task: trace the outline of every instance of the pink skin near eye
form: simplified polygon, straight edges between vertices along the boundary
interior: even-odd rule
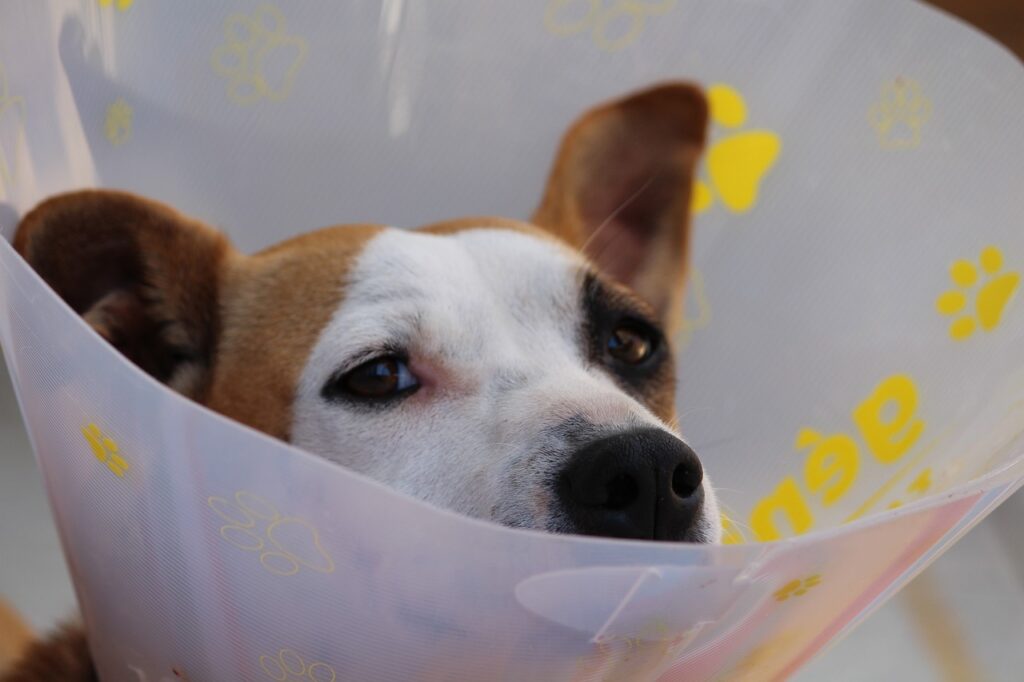
[[[418,390],[410,398],[413,400],[429,400],[442,381],[441,374],[433,364],[419,359],[414,360],[410,359],[409,364],[409,369],[420,385]]]
[[[429,400],[438,394],[463,393],[473,391],[473,382],[467,378],[445,368],[443,364],[418,357],[409,361],[409,369],[419,382],[420,387],[410,399],[415,400]]]

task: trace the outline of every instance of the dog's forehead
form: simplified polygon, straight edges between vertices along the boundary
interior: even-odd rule
[[[480,301],[499,296],[512,304],[525,303],[532,298],[548,294],[568,294],[576,291],[584,261],[557,242],[529,233],[484,224],[444,234],[414,230],[386,230],[369,241],[356,261],[348,279],[347,298],[358,288],[362,290],[373,285],[383,297],[399,298],[411,296],[444,296],[449,300]]]
[[[434,352],[463,357],[472,350],[476,356],[499,350],[495,345],[505,329],[532,329],[563,346],[580,323],[579,289],[584,260],[572,250],[534,228],[488,220],[445,224],[412,231],[374,226],[329,228],[284,242],[252,258],[240,259],[225,280],[222,336],[207,404],[275,436],[289,438],[291,402],[304,373],[311,381],[335,370],[340,358],[399,336],[431,343]],[[520,333],[499,346],[504,349],[541,338]]]
[[[532,333],[572,336],[579,317],[583,259],[557,242],[529,232],[484,223],[452,231],[384,230],[367,243],[346,277],[344,296],[327,335],[344,335],[347,342],[356,343],[363,330],[367,335],[418,336],[415,340],[449,344],[477,342],[499,330],[506,332],[527,329]],[[465,347],[452,352],[468,352]]]

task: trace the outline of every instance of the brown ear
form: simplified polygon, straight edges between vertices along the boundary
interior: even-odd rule
[[[131,360],[154,377],[190,395],[198,392],[209,365],[219,326],[218,301],[220,273],[232,249],[225,238],[216,231],[161,204],[117,191],[83,191],[56,196],[39,205],[20,222],[13,246],[43,278],[84,319]]]
[[[580,118],[566,133],[553,166],[543,199],[531,220],[582,251],[609,276],[630,287],[651,304],[671,331],[681,318],[690,218],[690,201],[694,172],[707,135],[708,107],[700,88],[686,83],[671,83],[643,91],[595,108]]]

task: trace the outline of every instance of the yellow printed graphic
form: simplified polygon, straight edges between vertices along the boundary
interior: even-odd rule
[[[240,13],[230,15],[225,22],[225,42],[214,51],[211,61],[215,72],[227,79],[227,94],[236,104],[247,105],[265,99],[276,102],[283,101],[290,92],[297,74],[305,60],[308,50],[306,41],[300,37],[288,34],[285,18],[279,9],[269,4],[262,4],[251,16]]]
[[[750,512],[749,525],[752,536],[759,541],[779,540],[785,535],[799,535],[812,529],[815,524],[815,509],[825,509],[847,499],[852,495],[867,452],[879,465],[890,466],[899,463],[901,468],[877,490],[865,495],[866,499],[845,521],[857,519],[887,495],[898,482],[917,467],[929,448],[919,448],[914,457],[906,457],[918,444],[927,424],[917,414],[919,390],[910,376],[897,374],[885,378],[877,384],[871,394],[853,409],[851,417],[862,446],[852,433],[841,432],[825,435],[810,426],[798,429],[793,446],[804,455],[802,475],[785,476],[770,492],[755,503]],[[734,521],[722,525],[731,542],[744,542],[745,538]],[[914,490],[927,489],[930,480],[926,477],[913,483]]]
[[[292,649],[280,649],[274,657],[264,655],[260,656],[259,662],[261,668],[268,677],[279,682],[334,682],[337,678],[336,672],[330,665],[316,661],[307,663],[302,656]]]
[[[122,12],[127,11],[133,4],[135,0],[115,0],[105,0],[99,0],[100,7],[109,7],[115,4],[118,10]]]
[[[914,497],[918,497],[927,493],[932,487],[932,471],[930,467],[922,470],[906,487],[906,492]],[[904,502],[897,498],[888,504],[888,509],[895,509],[903,506]]]
[[[920,495],[925,493],[932,488],[931,472],[931,468],[926,468],[908,485],[907,490],[908,492]]]
[[[120,478],[124,478],[129,467],[128,462],[119,455],[119,447],[115,441],[104,434],[100,428],[94,422],[82,427],[81,432],[97,460],[105,464],[110,471]]]
[[[783,602],[791,598],[802,596],[821,583],[821,574],[814,574],[802,579],[797,579],[789,582],[772,594],[776,601]]]
[[[882,149],[913,149],[921,145],[923,128],[932,115],[932,102],[924,95],[920,83],[900,77],[883,85],[880,100],[870,108],[868,116],[869,121],[876,131]]]
[[[318,531],[306,520],[296,517],[282,515],[272,503],[250,492],[240,491],[235,493],[233,501],[217,496],[209,497],[207,501],[209,507],[228,524],[222,525],[219,531],[222,538],[239,549],[258,553],[260,562],[264,569],[275,575],[294,575],[303,568],[322,573],[333,573],[336,565],[321,544]]]
[[[812,494],[821,494],[821,502],[823,506],[830,506],[840,499],[852,485],[856,479],[859,467],[859,457],[857,445],[849,435],[839,433],[826,438],[813,429],[804,427],[797,435],[795,446],[798,450],[812,449],[805,462],[805,483]]]
[[[677,4],[677,0],[615,0],[609,3],[602,0],[550,0],[544,15],[545,28],[552,34],[558,36],[572,36],[590,30],[592,40],[599,49],[608,52],[616,52],[634,43],[642,34],[650,17],[666,14]]]
[[[776,163],[782,147],[781,137],[773,131],[759,129],[730,132],[712,142],[706,156],[707,180],[698,179],[694,186],[690,209],[695,213],[701,213],[713,207],[717,199],[731,212],[740,214],[749,212],[757,203],[763,180]],[[740,128],[747,122],[747,107],[743,96],[731,86],[719,84],[709,88],[707,93],[712,119],[717,126],[732,130]]]
[[[128,141],[131,137],[133,118],[133,110],[123,98],[118,98],[107,109],[104,128],[105,134],[112,145],[118,146]]]
[[[711,308],[706,293],[704,276],[702,272],[695,268],[690,270],[687,291],[687,295],[689,299],[684,307],[683,316],[680,327],[677,350],[681,350],[687,346],[696,332],[705,329],[711,322]]]
[[[791,476],[783,479],[773,493],[761,499],[752,509],[750,526],[755,537],[762,542],[780,539],[782,535],[777,522],[779,516],[785,519],[795,534],[801,534],[810,530],[814,523],[813,514],[795,478]]]
[[[936,301],[936,309],[942,315],[954,318],[949,327],[949,337],[959,341],[968,339],[980,328],[986,332],[994,330],[1000,323],[1004,313],[1019,288],[1021,273],[1014,271],[1003,272],[1003,253],[996,246],[987,246],[981,252],[978,265],[968,260],[958,260],[950,267],[950,278],[956,287],[941,294]]]
[[[25,120],[24,99],[19,96],[12,96],[9,91],[9,87],[4,66],[0,63],[0,125],[6,120],[13,121],[16,128],[20,129]],[[0,200],[6,196],[7,188],[14,182],[14,170],[13,163],[9,161],[2,144],[0,144]]]
[[[917,405],[917,389],[911,378],[905,375],[894,375],[883,380],[868,399],[861,403],[853,412],[853,420],[860,428],[861,434],[875,458],[883,464],[889,464],[899,459],[913,447],[923,432],[925,422],[915,417]],[[896,413],[888,417],[890,410]]]

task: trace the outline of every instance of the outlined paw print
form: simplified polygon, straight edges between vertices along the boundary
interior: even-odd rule
[[[131,137],[134,111],[123,98],[119,98],[107,108],[104,128],[105,134],[112,145],[118,146],[128,141]]]
[[[303,658],[296,652],[290,649],[280,649],[274,658],[263,654],[259,660],[261,668],[268,677],[279,682],[334,682],[337,676],[335,671],[331,666],[321,662],[314,662],[307,664]]]
[[[16,130],[20,131],[26,118],[24,100],[23,96],[11,96],[4,66],[0,63],[0,130],[7,124],[13,125]],[[14,182],[14,166],[8,162],[4,149],[0,145],[0,199],[5,196],[6,188]]]
[[[550,33],[557,36],[571,36],[590,30],[595,45],[606,52],[615,52],[629,46],[639,38],[645,28],[648,18],[665,14],[675,7],[677,0],[616,0],[607,5],[603,0],[551,0],[545,12],[544,25]]]
[[[131,8],[135,0],[116,0],[116,6],[119,11],[124,12]],[[109,7],[115,4],[115,0],[99,0],[100,7]]]
[[[817,586],[821,584],[821,574],[814,574],[802,579],[797,579],[789,582],[772,594],[777,602],[783,602],[791,598],[802,596]]]
[[[760,129],[729,132],[712,143],[706,155],[706,165],[709,181],[697,180],[694,185],[691,211],[701,213],[711,209],[718,198],[729,212],[741,214],[750,211],[757,203],[761,184],[776,162],[782,147],[781,137],[773,131]],[[736,89],[723,83],[709,87],[707,93],[712,121],[723,129],[740,129],[747,121],[747,110],[744,98]]]
[[[932,102],[923,94],[920,84],[914,81],[900,77],[883,85],[880,99],[869,111],[868,120],[877,132],[880,145],[885,149],[912,149],[918,147],[921,143],[923,127],[932,116]]]
[[[251,104],[263,98],[276,102],[283,101],[289,94],[297,73],[305,60],[308,49],[305,39],[288,35],[285,17],[274,5],[263,4],[250,16],[240,13],[230,15],[225,22],[225,42],[212,53],[212,64],[215,72],[228,79],[227,92],[230,99],[241,105]]]
[[[301,518],[282,515],[272,503],[250,492],[237,491],[233,502],[221,497],[213,496],[207,499],[208,506],[228,524],[222,525],[219,531],[222,538],[239,549],[258,553],[260,562],[264,569],[275,575],[294,575],[304,568],[322,573],[334,573],[335,564],[320,543],[318,531],[307,521]]]
[[[104,434],[100,428],[93,422],[81,428],[81,432],[97,460],[105,464],[109,470],[119,478],[124,478],[129,467],[129,463],[119,455],[119,448],[116,442]]]
[[[704,329],[711,323],[711,308],[706,293],[703,273],[696,268],[690,270],[687,291],[687,300],[683,310],[683,316],[681,322],[677,347],[679,352],[688,345],[696,332]]]
[[[950,278],[956,287],[940,295],[936,301],[936,308],[940,314],[956,318],[950,323],[949,334],[955,340],[964,340],[973,335],[979,325],[986,332],[994,330],[999,324],[1006,309],[1019,287],[1021,275],[1017,272],[1003,272],[1003,254],[997,247],[987,246],[981,252],[979,260],[981,273],[973,262],[966,260],[958,260],[950,267]],[[969,300],[974,297],[974,311],[967,311]]]

